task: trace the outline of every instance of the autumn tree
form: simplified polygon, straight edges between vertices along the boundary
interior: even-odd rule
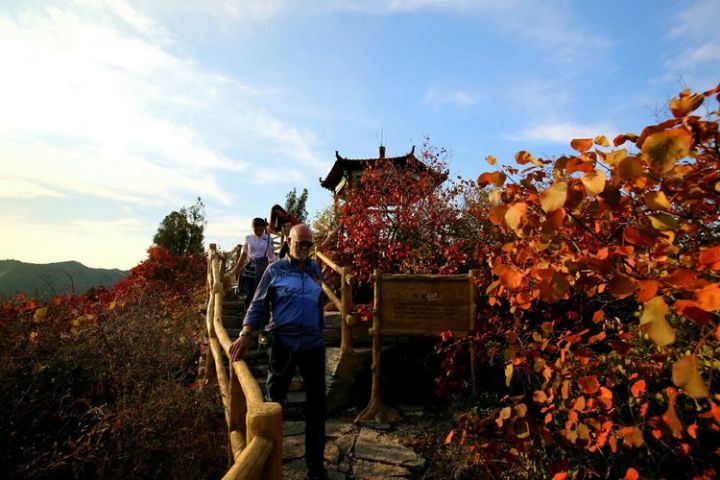
[[[306,204],[308,197],[308,191],[305,187],[300,195],[296,194],[298,189],[294,188],[286,194],[285,210],[289,213],[293,213],[302,224],[307,220],[308,213],[306,208]]]
[[[448,181],[444,151],[426,146],[420,157],[422,165],[408,164],[401,166],[386,159],[379,159],[364,170],[358,186],[349,190],[340,208],[338,219],[341,228],[333,258],[337,258],[341,264],[350,265],[361,283],[368,283],[374,269],[397,273],[454,273],[465,264],[468,256],[465,243],[460,240],[457,233],[462,221],[461,185]]]
[[[153,242],[156,246],[161,247],[175,255],[202,255],[204,251],[203,245],[204,235],[204,228],[207,223],[204,211],[204,204],[199,196],[195,204],[189,207],[184,207],[167,215],[160,224],[157,232],[153,238]]]
[[[639,135],[629,133],[617,136],[611,144],[603,135],[569,142],[575,153],[552,160],[537,158],[527,151],[517,152],[514,165],[480,175],[477,186],[487,188],[492,207],[476,211],[477,217],[488,218],[508,241],[486,251],[482,259],[491,270],[482,286],[486,300],[474,340],[487,367],[501,368],[507,390],[500,406],[485,415],[468,415],[460,422],[457,439],[477,435],[472,445],[477,461],[490,465],[501,456],[515,461],[524,459],[539,468],[525,473],[559,480],[567,478],[715,478],[720,452],[720,409],[718,393],[718,361],[720,350],[720,247],[719,240],[720,164],[717,99],[720,86],[698,95],[685,90],[669,103],[673,118],[643,129]],[[702,104],[712,110],[706,118],[694,113]],[[448,355],[461,344],[446,342]]]

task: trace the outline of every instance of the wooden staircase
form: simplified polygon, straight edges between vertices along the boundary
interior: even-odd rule
[[[231,291],[225,294],[223,302],[223,325],[232,341],[237,338],[241,330],[245,314],[244,297]],[[287,401],[283,408],[283,420],[302,420],[306,397],[303,383],[298,369],[296,371],[287,396]],[[247,365],[264,394],[266,393],[266,385],[268,369],[268,347],[255,342],[246,354],[245,359]],[[340,347],[341,341],[340,312],[325,312],[325,323],[323,333],[325,347]],[[353,332],[353,342],[363,350],[368,350],[371,340],[366,326],[357,326]],[[328,373],[326,380],[326,387],[329,395],[332,395],[333,384],[336,380]]]

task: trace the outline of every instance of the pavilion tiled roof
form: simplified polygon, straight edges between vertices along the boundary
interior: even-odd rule
[[[336,160],[330,171],[324,179],[320,178],[320,182],[321,186],[333,192],[346,173],[363,170],[373,163],[383,158],[396,164],[403,168],[408,164],[423,168],[429,168],[414,155],[415,147],[413,146],[411,150],[405,155],[394,157],[384,157],[384,147],[380,146],[380,154],[378,158],[355,159],[343,158],[336,150]]]

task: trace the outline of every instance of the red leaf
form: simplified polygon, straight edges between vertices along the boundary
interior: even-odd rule
[[[639,380],[633,384],[631,388],[631,392],[633,396],[637,398],[638,397],[646,391],[646,384],[645,380]]]
[[[720,245],[715,245],[715,246],[702,250],[701,251],[699,257],[699,263],[706,266],[710,266],[714,270],[720,269]]]
[[[583,153],[593,146],[593,139],[572,139],[571,142],[571,147],[577,151]]]
[[[613,296],[620,299],[630,296],[638,287],[638,282],[632,278],[625,275],[615,275],[608,284],[608,289]]]
[[[520,271],[514,268],[508,268],[501,274],[499,280],[502,285],[509,289],[513,289],[518,288],[522,284],[523,276]]]
[[[639,479],[639,475],[638,471],[634,468],[630,467],[631,468],[628,468],[625,475],[624,480],[637,480]]]
[[[593,394],[597,392],[600,388],[600,384],[598,380],[595,376],[584,376],[579,379],[579,384],[583,392],[587,394]]]
[[[674,310],[679,314],[694,321],[699,325],[706,325],[712,318],[712,314],[700,308],[696,301],[688,300],[681,300],[676,301],[674,305]]]
[[[720,283],[713,283],[703,287],[695,292],[695,298],[700,308],[710,312],[720,310]]]
[[[637,228],[629,226],[624,227],[624,237],[627,242],[635,245],[644,246],[652,246],[660,234],[657,230],[646,228]]]
[[[656,280],[649,279],[651,280],[642,280],[638,281],[639,288],[636,294],[637,302],[644,303],[656,296],[659,286],[659,282]]]
[[[678,268],[669,275],[662,277],[661,280],[663,282],[672,285],[673,287],[681,289],[686,288],[692,288],[692,286],[696,280],[698,275],[697,272],[690,270],[682,268]]]

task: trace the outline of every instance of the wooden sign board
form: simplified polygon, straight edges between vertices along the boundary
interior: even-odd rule
[[[471,331],[475,305],[475,288],[469,280],[468,275],[399,275],[383,274],[379,285],[380,331],[381,335],[426,336],[439,336],[441,332],[451,330],[455,336],[465,336]]]

